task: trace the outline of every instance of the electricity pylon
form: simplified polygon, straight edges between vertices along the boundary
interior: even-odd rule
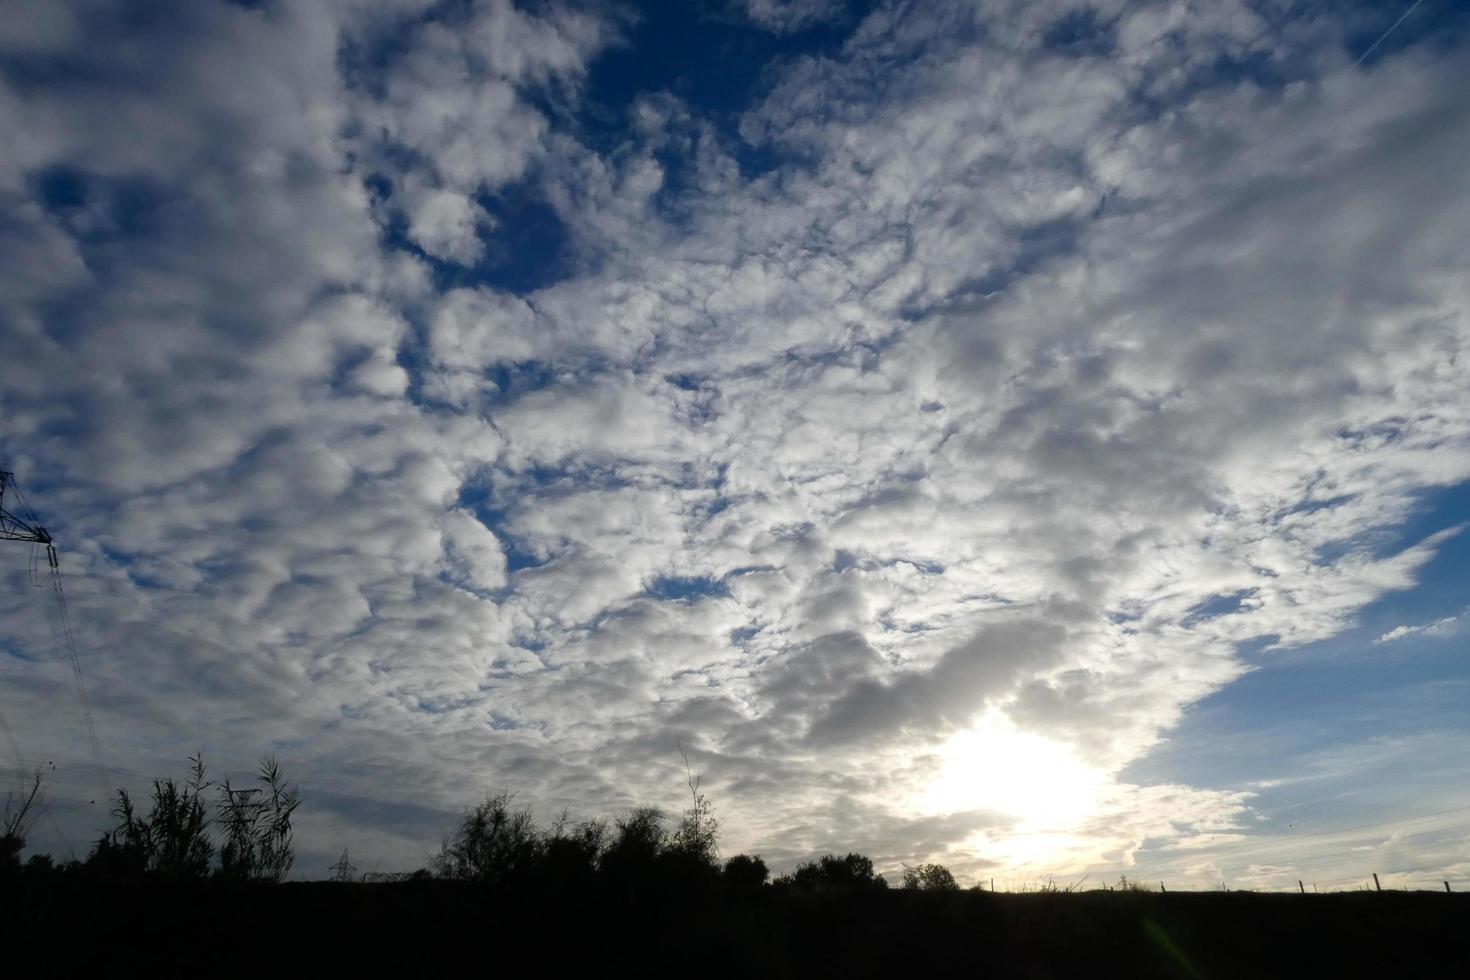
[[[348,852],[345,848],[343,854],[337,863],[328,868],[334,872],[333,881],[340,882],[354,882],[354,873],[357,869],[349,863]]]

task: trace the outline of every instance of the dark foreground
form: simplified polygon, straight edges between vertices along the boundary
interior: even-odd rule
[[[1470,976],[1470,895],[1384,892],[1314,896],[1226,893],[939,894],[896,890],[861,894],[804,894],[767,888],[747,892],[498,894],[458,882],[430,881],[370,885],[299,883],[276,886],[98,882],[60,877],[0,886],[0,922],[6,975],[17,977],[85,975],[293,976],[320,971],[331,977],[366,968],[374,975],[447,975],[758,977],[865,976],[1102,977]]]

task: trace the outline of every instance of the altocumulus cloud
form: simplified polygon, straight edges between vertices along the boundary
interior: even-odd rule
[[[274,748],[318,801],[302,824],[312,855],[358,841],[393,867],[418,861],[452,814],[484,786],[508,787],[542,808],[604,813],[643,799],[677,804],[677,738],[706,775],[734,847],[783,861],[831,846],[976,870],[1036,829],[999,799],[941,813],[922,804],[953,736],[983,725],[1047,741],[1099,776],[1086,818],[1046,867],[1122,861],[1143,842],[1232,827],[1249,816],[1247,793],[1119,779],[1197,701],[1241,675],[1240,643],[1283,651],[1342,632],[1367,602],[1412,584],[1444,535],[1382,549],[1425,491],[1470,479],[1465,255],[1470,253],[1470,202],[1456,179],[1470,144],[1463,49],[1414,47],[1354,67],[1344,22],[1266,2],[882,4],[860,18],[842,4],[753,2],[725,11],[782,37],[814,25],[847,32],[841,45],[779,57],[734,116],[651,91],[620,107],[617,138],[591,137],[584,106],[596,60],[633,42],[639,18],[619,8],[340,0],[308,3],[23,3],[0,34],[0,315],[4,450],[62,541],[99,727],[125,776],[169,770],[199,742],[226,768]],[[12,724],[37,758],[82,757],[62,714],[68,677],[16,557],[7,559],[2,670]],[[483,273],[509,233],[495,203],[531,199],[565,239],[555,281],[513,292]],[[80,837],[99,817],[82,806],[60,812]]]

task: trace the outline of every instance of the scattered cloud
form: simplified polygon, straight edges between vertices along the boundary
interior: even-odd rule
[[[1442,617],[1430,623],[1418,625],[1400,625],[1386,632],[1377,639],[1375,643],[1382,644],[1414,636],[1439,637],[1453,634],[1459,628],[1459,616]]]
[[[861,849],[890,864],[930,854],[958,868],[1126,864],[1146,842],[1241,830],[1251,794],[1205,787],[1130,785],[1122,775],[1198,702],[1245,671],[1236,647],[1251,640],[1280,654],[1343,631],[1367,603],[1413,584],[1452,531],[1386,546],[1428,490],[1470,480],[1465,255],[1470,248],[1470,204],[1455,177],[1470,130],[1462,51],[1408,51],[1355,71],[1333,24],[1242,4],[1102,4],[1053,3],[878,5],[834,52],[792,52],[731,128],[673,94],[642,96],[614,142],[591,137],[577,115],[592,64],[623,32],[610,14],[508,4],[180,4],[146,24],[115,3],[89,6],[87,39],[59,12],[0,35],[0,290],[4,452],[59,537],[99,725],[116,763],[138,779],[173,767],[199,740],[227,768],[277,750],[325,809],[303,817],[303,841],[325,855],[361,835],[405,866],[481,788],[506,787],[543,808],[605,813],[641,800],[677,802],[680,739],[720,807],[729,845],[787,861],[825,847]],[[921,812],[909,805],[939,778],[964,779],[946,746],[998,718],[1099,774],[1097,810],[1082,826],[1035,833],[1001,811]],[[81,756],[56,720],[68,679],[18,554],[8,558],[0,667],[17,736],[46,758]],[[561,278],[516,295],[472,274],[517,219],[485,209],[513,188],[537,198],[575,253]],[[832,5],[749,3],[750,17],[781,32],[817,22]],[[85,800],[66,818],[91,832]]]
[[[741,0],[738,5],[749,20],[768,30],[779,33],[789,33],[841,17],[846,13],[846,4],[841,0]]]

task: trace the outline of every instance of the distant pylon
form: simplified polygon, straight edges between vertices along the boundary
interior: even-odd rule
[[[354,873],[357,869],[349,863],[348,851],[345,849],[338,862],[329,867],[334,872],[333,881],[340,882],[354,882]]]

